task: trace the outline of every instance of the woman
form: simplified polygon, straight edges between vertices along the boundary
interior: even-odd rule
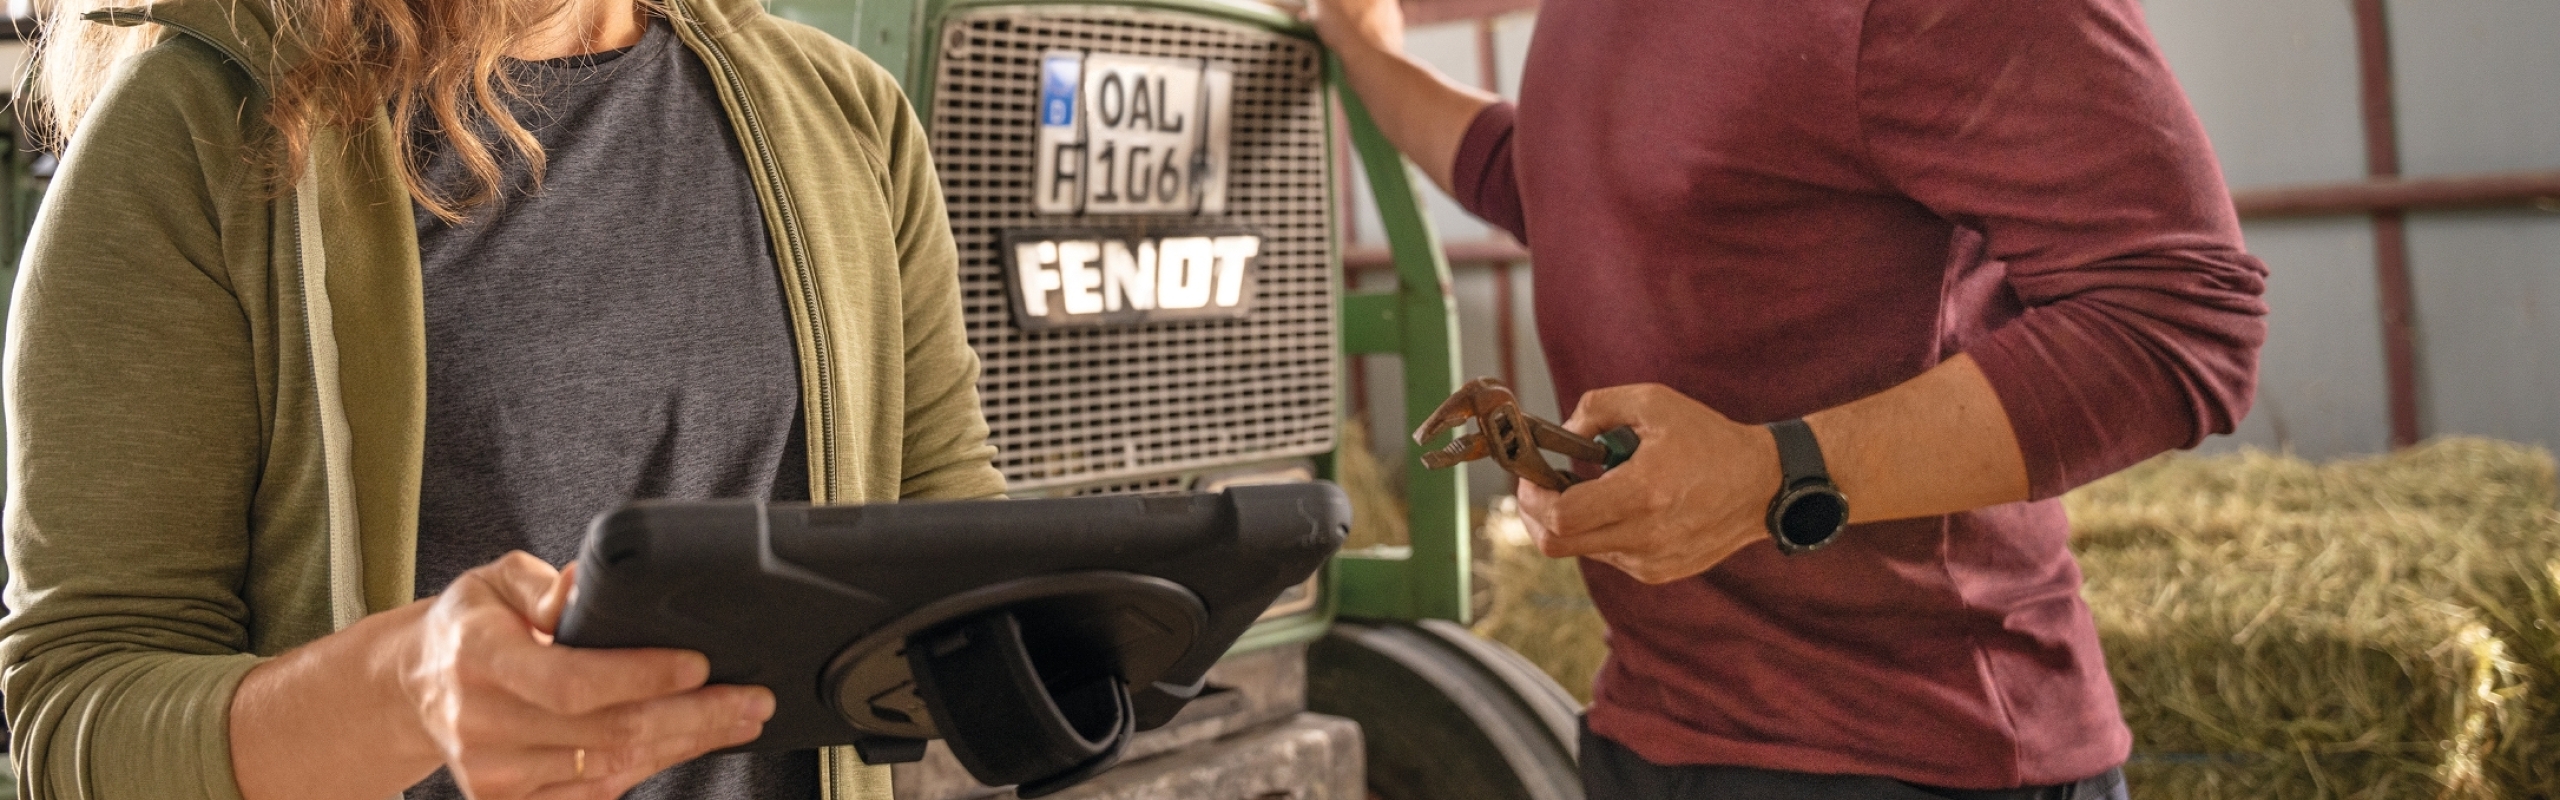
[[[29,248],[8,335],[10,617],[0,631],[13,748],[28,798],[616,797],[849,797],[875,776],[841,753],[696,756],[755,738],[773,703],[763,688],[707,685],[698,653],[581,650],[548,644],[567,587],[560,575],[589,516],[633,497],[765,496],[839,503],[996,494],[956,292],[956,259],[921,129],[887,75],[841,42],[766,15],[755,0],[164,0],[118,11],[58,10],[42,68],[43,121],[68,138],[62,166]]]

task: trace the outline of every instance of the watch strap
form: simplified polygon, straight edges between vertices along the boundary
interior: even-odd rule
[[[1767,424],[1775,440],[1783,476],[1782,488],[1794,486],[1807,479],[1828,479],[1827,469],[1818,443],[1808,425],[1801,418]]]

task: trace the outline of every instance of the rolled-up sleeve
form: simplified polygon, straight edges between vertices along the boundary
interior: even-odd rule
[[[1519,242],[1526,244],[1525,215],[1513,165],[1512,142],[1517,110],[1510,102],[1496,102],[1482,109],[1469,125],[1453,163],[1452,182],[1456,200],[1470,213],[1510,234]]]
[[[1992,384],[2011,420],[2028,469],[2032,497],[2047,498],[2161,452],[2233,430],[2253,401],[2259,347],[2265,338],[2264,265],[2243,251],[2238,223],[2203,130],[2152,42],[2133,0],[2054,2],[1894,0],[1871,6],[1860,57],[1860,116],[1871,157],[1889,183],[1945,218],[1983,234],[1987,257],[2001,262],[2023,313],[1966,348]]]

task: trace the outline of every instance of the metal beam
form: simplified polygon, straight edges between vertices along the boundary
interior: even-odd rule
[[[2417,348],[2415,340],[2414,298],[2403,209],[2389,208],[2373,212],[2376,283],[2384,353],[2392,445],[2399,448],[2414,445],[2423,436],[2419,408]],[[2386,2],[2382,0],[2353,0],[2352,8],[2357,39],[2361,112],[2369,175],[2377,179],[2397,178],[2400,171],[2396,100]]]
[[[2360,182],[2280,187],[2235,191],[2232,198],[2242,218],[2269,218],[2363,214],[2388,210],[2423,210],[2533,206],[2560,211],[2560,170],[2419,178],[2381,178]]]
[[[1483,264],[1529,260],[1529,253],[1519,244],[1505,240],[1447,242],[1442,249],[1445,260],[1451,264]],[[1344,268],[1355,271],[1394,269],[1395,261],[1390,249],[1381,247],[1360,247],[1347,249],[1343,257]]]

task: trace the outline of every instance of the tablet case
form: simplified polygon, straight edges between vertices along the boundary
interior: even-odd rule
[[[775,691],[776,710],[760,738],[735,750],[776,750],[851,744],[872,764],[914,760],[927,739],[944,738],[975,778],[991,786],[1015,784],[1026,799],[1062,789],[1111,767],[1133,732],[1163,725],[1200,691],[1206,672],[1284,590],[1305,580],[1340,546],[1350,520],[1348,501],[1331,483],[1235,487],[1220,493],[829,506],[751,501],[637,502],[597,518],[578,559],[577,592],[557,631],[559,643],[583,647],[673,647],[706,653],[713,683],[760,684]]]

